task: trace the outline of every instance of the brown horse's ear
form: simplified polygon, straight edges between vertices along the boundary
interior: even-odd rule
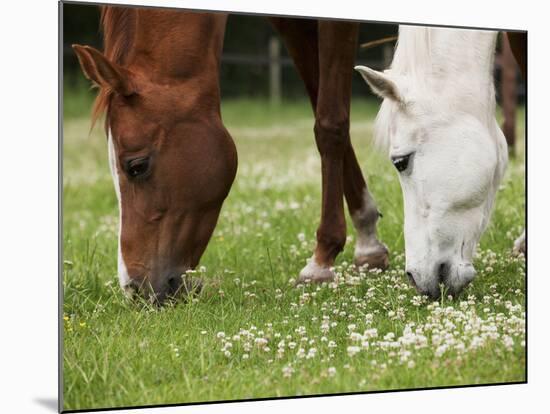
[[[79,60],[82,69],[86,77],[99,86],[110,88],[124,96],[129,96],[136,92],[131,77],[131,73],[127,70],[111,62],[100,52],[96,49],[89,46],[85,46],[74,44],[72,46]]]

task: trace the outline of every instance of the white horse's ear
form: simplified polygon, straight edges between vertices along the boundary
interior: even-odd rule
[[[356,66],[355,68],[362,76],[375,94],[376,94],[382,98],[387,98],[401,103],[403,100],[395,82],[391,80],[387,73],[379,72],[364,66]]]

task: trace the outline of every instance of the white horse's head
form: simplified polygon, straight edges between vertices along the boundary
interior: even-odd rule
[[[436,89],[423,82],[415,82],[411,76],[392,75],[392,71],[380,72],[364,67],[357,68],[374,92],[384,99],[376,123],[377,139],[384,140],[389,146],[389,156],[398,172],[404,199],[405,221],[406,273],[418,291],[438,299],[443,286],[451,296],[457,294],[476,276],[473,261],[477,244],[489,220],[495,196],[507,162],[507,152],[505,140],[494,118],[494,107],[486,103],[468,108],[462,99],[458,104],[451,98],[454,88],[460,88],[464,83],[457,79],[456,86],[435,82]]]

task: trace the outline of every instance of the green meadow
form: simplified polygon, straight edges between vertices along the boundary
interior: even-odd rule
[[[499,191],[491,224],[481,241],[475,265],[479,276],[458,298],[431,302],[415,293],[404,274],[403,205],[397,174],[390,162],[371,145],[372,127],[378,107],[377,101],[354,100],[352,104],[351,135],[364,175],[384,217],[379,222],[379,236],[391,251],[391,267],[384,273],[353,267],[354,230],[348,215],[348,243],[336,263],[337,283],[295,287],[295,279],[312,252],[320,213],[320,162],[314,141],[312,113],[306,100],[289,102],[274,107],[260,100],[235,100],[222,103],[223,118],[238,147],[240,168],[209,245],[194,276],[203,278],[204,290],[193,298],[160,308],[128,301],[118,286],[117,269],[118,206],[108,165],[107,144],[101,125],[89,134],[90,96],[69,91],[65,95],[63,158],[63,393],[65,410],[107,407],[305,395],[525,381],[525,259],[511,256],[512,241],[522,232],[525,216],[524,111],[518,113],[519,146]]]

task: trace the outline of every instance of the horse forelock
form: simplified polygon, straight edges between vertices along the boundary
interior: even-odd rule
[[[391,65],[389,69],[385,72],[390,75],[393,81],[398,83],[401,89],[409,90],[411,85],[417,87],[427,79],[426,72],[431,66],[431,37],[429,29],[415,26],[400,25],[397,45]],[[385,99],[382,103],[374,124],[374,138],[373,142],[376,149],[387,153],[390,146],[390,129],[395,117],[395,113],[399,110],[399,104],[389,99]]]
[[[103,38],[104,55],[112,62],[124,66],[127,57],[133,41],[136,29],[136,8],[129,7],[101,6],[100,26]],[[101,115],[107,112],[113,93],[112,89],[105,87],[100,87],[98,94],[95,100],[92,112],[92,129]],[[108,127],[108,119],[106,119],[105,125],[106,131]]]
[[[391,67],[392,72],[399,75],[410,76],[419,80],[427,78],[424,72],[431,67],[431,33],[429,28],[412,26],[399,25],[399,34],[395,52]]]
[[[390,126],[393,118],[393,114],[396,109],[397,104],[388,99],[384,99],[375,120],[373,134],[374,139],[373,141],[374,147],[380,151],[387,153],[390,146]]]

